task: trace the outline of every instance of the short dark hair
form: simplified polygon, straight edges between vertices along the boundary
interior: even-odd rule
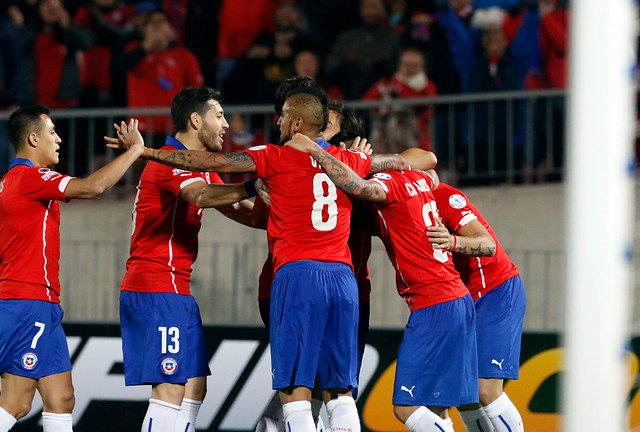
[[[9,140],[16,152],[20,149],[25,142],[29,133],[34,132],[39,132],[45,122],[41,119],[41,114],[50,115],[50,109],[43,105],[34,105],[20,108],[12,113],[9,118],[7,124],[7,134]]]
[[[333,102],[328,105],[328,109],[335,111],[338,115],[340,126],[340,131],[331,138],[329,139],[329,143],[335,146],[339,146],[340,142],[348,143],[348,141],[353,141],[357,136],[364,137],[365,132],[362,120],[357,115],[355,111],[340,102]]]
[[[328,100],[326,93],[313,78],[304,76],[297,76],[288,78],[281,82],[275,92],[274,107],[274,111],[278,116],[282,116],[282,108],[286,100],[293,95],[301,93],[312,95],[318,99],[322,105],[323,109],[323,118],[324,122],[322,126],[322,132],[326,128],[328,121],[328,108],[327,104]]]
[[[198,87],[187,87],[181,90],[173,99],[171,103],[171,113],[172,119],[176,132],[183,132],[187,130],[191,114],[195,112],[204,117],[210,108],[208,101],[214,100],[221,104],[221,94],[219,90],[206,86],[200,86]]]

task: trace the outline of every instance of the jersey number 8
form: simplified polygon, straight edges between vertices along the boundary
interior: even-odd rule
[[[315,199],[312,209],[311,219],[314,228],[319,231],[329,231],[335,228],[337,224],[338,207],[336,203],[337,195],[337,191],[334,184],[325,173],[319,173],[314,176],[313,183],[313,191]],[[329,218],[325,221],[323,219],[323,211],[326,207]],[[326,183],[327,195],[325,195],[325,185]]]

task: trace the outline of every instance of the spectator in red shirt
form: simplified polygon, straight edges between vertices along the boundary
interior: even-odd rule
[[[79,96],[79,67],[76,56],[78,52],[90,48],[94,40],[93,35],[76,24],[70,19],[69,14],[60,0],[40,0],[38,4],[38,18],[25,29],[26,45],[31,54],[32,64],[26,70],[30,82],[35,88],[34,94],[36,103],[45,105],[53,109],[70,108],[77,105]]]
[[[129,44],[123,57],[123,66],[127,72],[127,106],[131,108],[136,107],[169,107],[174,96],[183,88],[189,86],[199,86],[203,84],[203,79],[198,61],[190,51],[183,47],[172,44],[173,30],[164,11],[155,11],[150,14],[143,31],[143,41]],[[140,120],[139,129],[143,132],[151,131],[155,135],[162,136],[162,143],[167,132],[171,133],[173,128],[170,116],[142,116]]]
[[[400,109],[395,107],[382,108],[374,117],[374,124],[371,139],[376,145],[377,151],[395,153],[400,152],[411,147],[420,147],[426,150],[431,148],[429,124],[434,108],[430,106],[418,106]],[[420,50],[413,48],[405,48],[401,53],[396,73],[390,78],[383,78],[376,82],[366,93],[362,99],[367,100],[389,100],[397,98],[414,98],[434,96],[438,93],[435,84],[429,80],[426,74],[426,63],[424,54]]]
[[[75,22],[95,35],[96,41],[94,45],[84,53],[81,62],[81,86],[83,90],[83,99],[82,104],[86,106],[108,106],[124,102],[124,93],[121,100],[116,97],[112,97],[113,93],[112,89],[116,89],[121,86],[112,86],[112,74],[111,69],[112,55],[120,53],[125,44],[130,41],[134,33],[133,21],[134,15],[134,7],[121,4],[120,0],[93,0],[91,4],[80,8],[74,18]]]
[[[540,0],[539,5],[539,9],[541,18],[540,27],[540,40],[541,50],[545,68],[546,76],[548,83],[551,88],[565,88],[567,84],[568,44],[568,30],[569,12],[564,8],[558,8],[558,0]]]

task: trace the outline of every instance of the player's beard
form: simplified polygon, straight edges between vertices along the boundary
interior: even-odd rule
[[[198,131],[198,136],[199,140],[203,143],[207,150],[213,152],[220,152],[222,149],[222,143],[219,137],[220,132],[212,129],[208,127],[205,127]]]

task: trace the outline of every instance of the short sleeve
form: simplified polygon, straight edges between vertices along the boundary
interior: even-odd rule
[[[160,164],[154,162],[154,169],[152,181],[156,182],[157,185],[163,189],[170,191],[173,195],[178,196],[181,190],[191,184],[198,182],[205,182],[205,181],[201,173],[174,168]]]
[[[442,220],[445,226],[454,233],[458,233],[461,228],[473,220],[477,220],[477,217],[470,207],[467,199],[464,195],[456,193],[450,193],[439,196],[436,203]]]
[[[336,149],[329,152],[346,164],[361,177],[365,177],[371,172],[371,158],[365,153],[353,150],[348,150],[344,151],[338,148],[333,146],[328,149]]]
[[[256,171],[257,177],[263,178],[267,178],[276,173],[277,171],[276,167],[277,163],[277,149],[272,145],[260,145],[249,148],[245,151],[253,160],[256,166]]]
[[[380,184],[386,192],[386,196],[385,203],[389,203],[394,202],[399,200],[401,196],[401,189],[402,183],[399,178],[395,177],[390,173],[385,172],[381,172],[373,175],[371,179],[372,180]]]
[[[65,201],[65,192],[70,181],[76,177],[61,174],[48,168],[40,167],[32,167],[25,175],[24,180],[20,185],[22,194],[31,199],[36,200],[54,200]]]

